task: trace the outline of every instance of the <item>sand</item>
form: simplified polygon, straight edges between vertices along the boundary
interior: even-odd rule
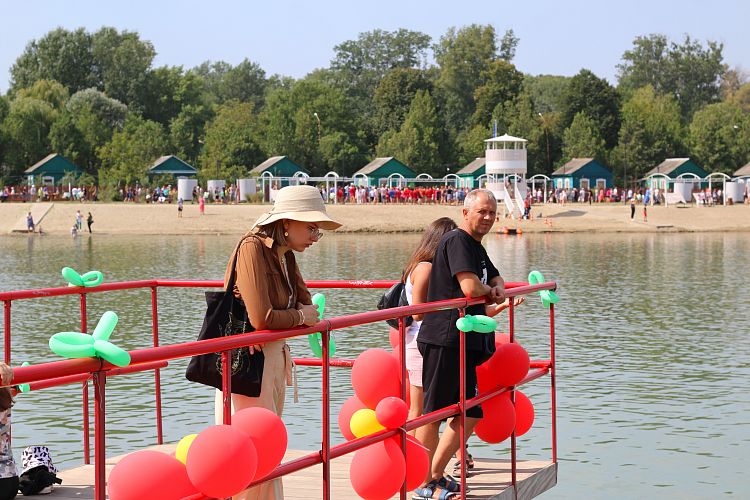
[[[703,207],[654,206],[648,208],[648,222],[643,222],[643,206],[637,206],[636,217],[631,222],[629,205],[617,204],[588,205],[575,203],[563,205],[534,205],[532,209],[533,220],[525,221],[500,218],[493,229],[500,230],[504,227],[519,228],[525,233],[552,232],[669,232],[750,231],[750,205]],[[197,204],[186,204],[182,218],[178,218],[177,205],[105,203],[54,202],[41,221],[36,221],[47,234],[69,234],[77,209],[83,213],[86,232],[85,218],[90,210],[94,218],[93,231],[98,234],[240,234],[245,233],[260,214],[270,209],[270,205],[206,205],[205,215],[201,216]],[[460,222],[462,209],[457,206],[435,205],[328,205],[329,215],[345,225],[338,231],[351,232],[420,232],[432,221],[439,217],[448,216]],[[0,208],[0,234],[12,234],[13,227],[25,227],[25,216],[32,204],[18,203],[1,203]]]

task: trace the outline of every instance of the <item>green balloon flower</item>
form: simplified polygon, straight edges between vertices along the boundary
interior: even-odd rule
[[[22,393],[26,393],[30,392],[30,384],[26,383],[27,384],[19,384],[17,385],[18,391]],[[30,365],[31,364],[27,362],[23,362],[21,366],[25,367]]]
[[[497,326],[496,320],[484,315],[466,315],[462,318],[459,318],[456,322],[456,326],[460,331],[467,332],[490,333],[494,332]]]
[[[323,343],[322,333],[319,332],[308,335],[308,342],[312,352],[316,357],[321,358],[323,357],[322,343]],[[326,304],[326,299],[324,295],[320,293],[315,293],[312,298],[312,303],[317,306],[319,314],[319,320],[322,320]],[[336,350],[335,340],[332,333],[331,334],[329,340],[329,356],[333,356],[335,354]]]
[[[551,304],[557,303],[560,299],[558,295],[554,291],[548,290],[540,290],[539,293],[542,303],[545,307],[549,309]],[[528,280],[529,284],[533,285],[545,283],[545,280],[542,274],[538,271],[532,271],[529,273]]]
[[[61,272],[63,277],[69,284],[69,286],[90,287],[94,287],[100,285],[103,281],[103,274],[99,271],[90,271],[82,275],[78,273],[73,269],[69,267],[64,267]]]
[[[79,332],[61,332],[52,336],[49,341],[50,350],[61,356],[72,359],[91,357],[99,357],[119,367],[129,366],[131,359],[129,353],[108,341],[118,321],[116,313],[107,310],[101,317],[92,335]]]

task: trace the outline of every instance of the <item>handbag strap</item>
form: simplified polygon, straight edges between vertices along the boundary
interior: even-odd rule
[[[230,276],[226,286],[225,291],[233,292],[234,286],[236,279],[236,265],[239,249],[242,244],[245,240],[254,235],[244,235],[238,243],[234,250],[231,268]]]

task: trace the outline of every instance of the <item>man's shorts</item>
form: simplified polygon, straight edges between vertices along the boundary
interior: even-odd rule
[[[423,358],[423,365],[422,380],[424,391],[424,414],[458,403],[460,398],[460,353],[459,349],[418,342],[419,350]],[[486,360],[484,353],[475,351],[467,351],[466,368],[466,400],[478,395],[477,385],[476,368],[480,362]],[[476,418],[482,418],[483,414],[481,406],[476,406],[466,411],[466,416]]]

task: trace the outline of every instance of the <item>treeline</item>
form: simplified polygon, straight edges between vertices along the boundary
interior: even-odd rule
[[[638,36],[619,62],[617,87],[584,68],[573,77],[523,74],[512,64],[519,40],[510,29],[500,36],[491,25],[473,25],[449,29],[437,42],[424,33],[402,29],[395,31],[374,30],[337,45],[329,67],[315,70],[300,80],[266,73],[258,64],[246,59],[235,67],[225,62],[207,62],[188,70],[178,66],[153,67],[155,47],[136,33],[107,27],[95,31],[57,29],[29,43],[11,68],[11,88],[0,100],[0,183],[19,182],[23,170],[54,150],[82,167],[91,181],[107,184],[146,182],[146,170],[159,155],[175,154],[197,167],[203,178],[232,178],[243,175],[271,155],[285,155],[320,176],[331,170],[349,176],[375,156],[395,156],[418,171],[441,177],[484,154],[483,140],[489,137],[496,121],[498,132],[528,138],[529,172],[548,174],[572,157],[594,157],[613,167],[619,182],[638,177],[667,157],[689,156],[710,171],[731,173],[750,159],[750,84],[745,74],[724,64],[721,43],[696,41],[687,36],[677,43],[661,35]]]

